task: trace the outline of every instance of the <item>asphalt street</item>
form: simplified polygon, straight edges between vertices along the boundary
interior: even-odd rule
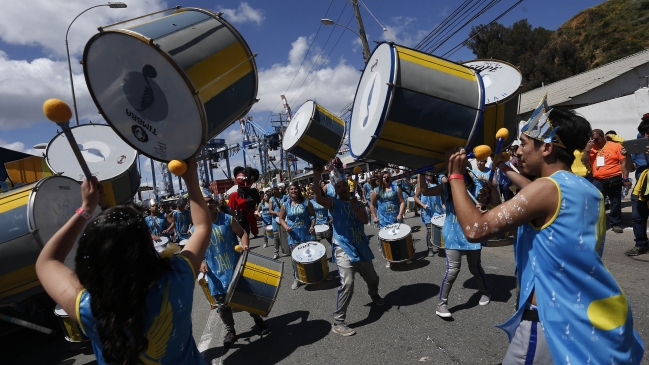
[[[270,333],[263,337],[257,336],[252,318],[244,312],[234,314],[238,339],[230,349],[222,347],[224,328],[216,311],[211,311],[202,291],[196,285],[192,318],[194,338],[206,361],[213,364],[410,364],[425,362],[437,364],[499,364],[508,346],[507,335],[493,326],[507,320],[515,311],[516,287],[512,246],[483,248],[482,261],[492,295],[492,302],[486,306],[478,306],[477,286],[464,261],[462,269],[450,295],[449,308],[453,315],[452,319],[441,319],[435,315],[435,307],[445,269],[445,257],[426,257],[425,242],[425,227],[413,213],[407,213],[405,223],[412,227],[417,252],[413,264],[397,264],[388,270],[378,251],[375,227],[365,226],[375,255],[374,266],[380,278],[380,294],[385,298],[386,306],[378,307],[371,303],[364,281],[357,275],[354,295],[348,310],[347,323],[357,331],[356,336],[344,337],[331,332],[332,313],[335,309],[338,281],[325,281],[291,290],[292,276],[289,257],[280,258],[285,264],[278,300],[266,320]],[[634,326],[646,343],[649,339],[649,284],[647,273],[649,254],[628,258],[622,253],[633,246],[633,232],[628,228],[620,234],[607,231],[604,261],[632,303]],[[59,336],[49,336],[22,329],[2,338],[2,364],[95,364],[91,346],[78,349]],[[251,247],[255,252],[271,257],[272,248],[263,248],[263,237],[251,240]],[[623,222],[630,227],[630,201],[624,199]],[[646,351],[642,364],[649,364]],[[330,271],[336,271],[335,265],[329,264]]]

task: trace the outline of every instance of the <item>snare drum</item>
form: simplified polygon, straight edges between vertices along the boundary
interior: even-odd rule
[[[444,249],[444,239],[442,233],[442,231],[446,217],[446,213],[441,215],[438,215],[431,218],[432,230],[432,242],[433,246],[438,247],[436,248]]]
[[[43,291],[35,271],[35,264],[42,248],[57,231],[67,223],[70,218],[75,214],[75,210],[82,205],[81,188],[78,182],[68,177],[60,176],[52,176],[40,180],[35,183],[0,194],[0,306],[11,304],[25,299]],[[73,269],[77,245],[76,241],[65,261],[65,265]],[[92,217],[96,217],[102,209],[96,209]]]
[[[381,242],[382,252],[383,258],[387,261],[396,263],[411,260],[414,256],[414,246],[412,240],[411,228],[407,225],[402,223],[396,223],[384,227],[380,229],[378,235]]]
[[[310,284],[318,283],[326,278],[328,273],[328,266],[326,258],[326,251],[325,246],[318,242],[310,241],[305,243],[301,244],[294,248],[292,255],[294,270],[297,275],[297,280],[303,283]]]
[[[73,320],[69,317],[66,311],[57,304],[55,308],[54,313],[58,319],[64,334],[65,334],[65,339],[70,342],[81,342],[89,339],[85,336],[81,330],[79,325]]]
[[[445,163],[445,151],[451,148],[474,146],[477,138],[482,132],[481,122],[484,105],[484,89],[480,76],[472,69],[422,52],[388,43],[382,43],[374,51],[361,77],[355,96],[349,132],[349,145],[352,156],[357,159],[363,158],[416,168]]]
[[[274,239],[274,235],[273,226],[271,225],[267,225],[265,229],[265,233],[267,238],[270,239]]]
[[[205,143],[224,130],[235,120],[246,114],[256,100],[258,76],[254,56],[238,31],[218,14],[204,9],[187,8],[175,10],[169,15],[124,28],[106,27],[88,41],[83,54],[84,75],[91,95],[102,116],[125,141],[143,154],[158,161],[183,160],[195,155]]]
[[[175,254],[180,252],[180,247],[176,244],[170,242],[169,238],[165,237],[159,237],[159,240],[153,242],[155,248],[161,258],[165,258],[173,256]]]
[[[408,197],[407,200],[407,209],[411,210],[409,211],[414,211],[415,209],[415,201],[414,197]]]
[[[235,268],[232,279],[228,287],[225,304],[234,309],[238,309],[263,316],[267,316],[275,303],[278,292],[283,271],[283,262],[276,260],[248,251],[244,251],[241,256]]]
[[[326,239],[330,238],[332,233],[331,227],[327,224],[320,224],[314,226],[315,233],[316,237],[317,240]]]
[[[278,228],[278,232],[280,241],[280,245],[281,251],[283,256],[289,255],[291,254],[290,247],[288,243],[288,234],[284,228],[279,222],[279,217],[275,217]]]
[[[343,142],[345,130],[345,125],[344,121],[313,101],[309,100],[303,104],[293,116],[283,136],[283,148],[298,157],[316,166],[323,166],[335,157]]]
[[[96,177],[102,184],[105,195],[101,203],[104,208],[123,204],[131,200],[136,193],[140,184],[140,178],[137,168],[137,152],[127,144],[107,125],[87,124],[70,128],[75,139],[92,175]],[[85,176],[78,162],[73,156],[71,148],[65,134],[61,132],[48,143],[46,151],[46,161],[51,170],[78,181],[82,183]]]
[[[485,107],[483,115],[483,122],[484,132],[482,135],[483,139],[481,142],[479,135],[475,145],[484,144],[491,146],[495,146],[497,141],[495,135],[498,130],[502,128],[508,129],[509,133],[509,137],[502,145],[507,146],[516,139],[519,119],[518,118],[519,96],[521,91],[522,81],[522,74],[516,67],[508,63],[502,61],[486,60],[475,60],[462,64],[473,69],[480,74],[483,81],[485,97]]]

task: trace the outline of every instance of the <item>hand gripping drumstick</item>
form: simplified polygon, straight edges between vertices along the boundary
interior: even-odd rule
[[[497,143],[493,162],[491,171],[489,177],[489,181],[490,183],[493,179],[499,160],[502,145],[505,139],[509,138],[509,131],[505,128],[501,128],[496,132]]]
[[[56,123],[62,130],[65,135],[80,166],[87,180],[90,182],[92,175],[80,151],[77,143],[69,127],[69,121],[72,115],[70,108],[66,103],[59,99],[52,98],[45,101],[43,105],[43,109],[44,113],[48,119]]]
[[[472,152],[471,152],[466,156],[469,158],[486,159],[491,153],[491,148],[486,145],[479,145],[474,148]],[[409,178],[415,175],[440,166],[439,165],[432,165],[421,168],[411,171],[407,172],[403,174],[394,176],[393,179],[394,180],[402,178]]]

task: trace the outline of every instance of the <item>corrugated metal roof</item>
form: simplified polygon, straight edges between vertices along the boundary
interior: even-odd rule
[[[519,114],[523,114],[534,110],[545,93],[548,92],[548,105],[558,105],[571,100],[571,98],[598,87],[635,68],[649,62],[649,49],[637,53],[620,59],[591,70],[575,75],[563,80],[526,92],[521,95],[520,108]]]

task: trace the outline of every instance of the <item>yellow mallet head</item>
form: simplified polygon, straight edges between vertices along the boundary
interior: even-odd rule
[[[173,160],[168,163],[168,168],[170,172],[176,176],[180,176],[184,174],[187,170],[187,166],[185,162],[181,160]]]
[[[356,166],[355,168],[354,166],[353,173],[354,174],[356,174],[357,175],[361,173],[362,171],[360,167],[361,166]]]
[[[239,252],[239,253],[243,251],[243,250],[242,246],[238,245],[237,245],[234,247],[235,251]]]
[[[473,150],[474,155],[477,160],[485,160],[491,155],[491,151],[492,151],[490,147],[486,145],[478,145],[480,146],[476,146]]]
[[[509,161],[511,157],[509,153],[505,152],[502,152],[501,155],[500,161],[506,162]]]
[[[43,111],[47,118],[52,121],[58,123],[69,121],[71,119],[72,115],[70,107],[63,101],[59,99],[53,98],[45,101],[43,105]]]
[[[504,141],[505,140],[509,137],[509,132],[506,128],[502,128],[498,130],[496,134],[496,139],[500,139],[501,137]]]

